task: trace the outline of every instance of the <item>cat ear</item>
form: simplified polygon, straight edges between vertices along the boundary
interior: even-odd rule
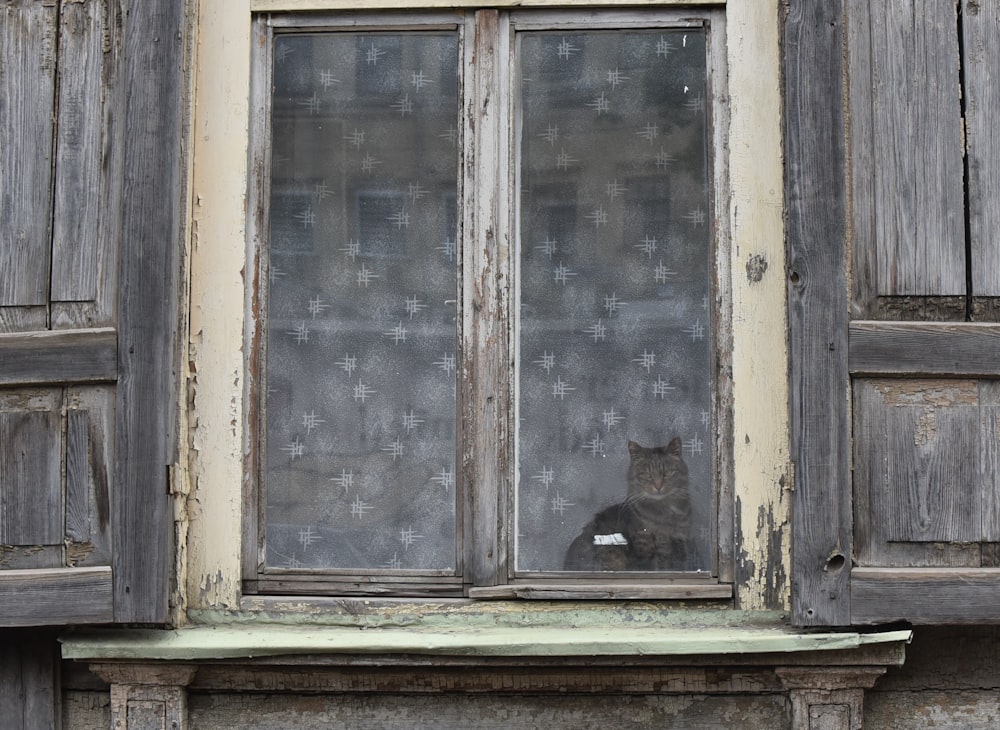
[[[666,448],[667,453],[676,456],[680,456],[682,452],[682,443],[680,437],[674,437],[669,443]]]
[[[629,453],[631,457],[635,457],[641,452],[642,448],[639,444],[635,442],[630,440],[627,445]]]

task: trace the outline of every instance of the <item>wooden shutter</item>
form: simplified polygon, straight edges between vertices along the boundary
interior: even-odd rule
[[[0,626],[124,622],[163,622],[167,616],[168,567],[171,559],[167,465],[171,463],[179,234],[182,211],[180,197],[182,3],[143,2],[126,9],[123,0],[11,0],[0,11],[0,156]]]
[[[993,123],[1000,101],[991,77],[1000,58],[997,10],[980,3],[918,3],[913,0],[818,2],[794,2],[785,27],[790,279],[794,458],[797,462],[794,502],[793,587],[794,621],[807,625],[863,624],[900,620],[923,623],[1000,621],[1000,423],[1000,306],[1000,219],[996,215],[1000,159]]]

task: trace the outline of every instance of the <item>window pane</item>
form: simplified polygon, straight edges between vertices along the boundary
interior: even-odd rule
[[[713,487],[711,283],[712,235],[708,178],[706,40],[703,30],[526,32],[518,36],[519,86],[520,251],[519,256],[517,570],[526,571],[709,570]]]
[[[456,569],[456,420],[455,385],[457,270],[455,246],[458,150],[458,42],[456,33],[335,33],[279,35],[274,40],[265,384],[265,562],[271,568],[450,571]]]

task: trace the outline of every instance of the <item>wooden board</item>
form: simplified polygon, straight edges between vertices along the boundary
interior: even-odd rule
[[[53,383],[114,381],[117,377],[117,334],[113,328],[83,330],[41,331],[13,334],[0,334],[0,385],[24,385]]]
[[[796,465],[793,505],[792,588],[793,622],[800,625],[842,625],[850,622],[848,581],[850,573],[851,535],[850,470],[849,378],[847,365],[846,200],[842,54],[841,3],[821,0],[800,0],[790,3],[784,28],[785,138],[790,344],[789,348],[792,432],[791,456]]]
[[[101,623],[113,621],[111,568],[105,567],[42,570],[14,570],[0,571],[0,619],[5,627]]]
[[[954,3],[925,4],[904,0],[870,3],[865,0],[848,0],[848,48],[850,67],[851,143],[854,243],[857,281],[862,294],[889,296],[961,296],[966,294],[962,119],[956,8]]]
[[[994,2],[969,2],[962,13],[964,88],[966,101],[965,120],[968,178],[968,206],[971,264],[972,294],[976,296],[1000,297],[1000,167],[1000,130],[996,123],[996,113],[1000,106],[1000,88],[996,81],[996,73],[1000,65],[1000,44],[997,39],[1000,28],[1000,7]]]
[[[1,725],[7,730],[49,730],[60,727],[60,710],[58,658],[59,650],[55,635],[49,630],[31,631],[21,630],[0,630],[0,706],[2,713]]]
[[[923,375],[1000,375],[1000,326],[983,323],[937,323],[852,321],[850,325],[850,342],[849,366],[852,374]]]
[[[872,624],[903,620],[916,624],[976,624],[996,621],[1000,615],[1000,570],[983,569],[927,568],[918,569],[892,568],[856,568],[852,575],[852,622],[858,624]]]
[[[50,258],[50,227],[56,35],[56,3],[31,0],[12,0],[0,8],[0,96],[4,101],[0,110],[0,213],[0,306],[47,305]]]
[[[59,545],[62,541],[62,498],[60,478],[61,444],[60,416],[58,412],[35,410],[0,410],[0,545]]]
[[[116,397],[115,465],[112,522],[115,541],[115,620],[123,622],[164,622],[168,613],[169,572],[173,564],[168,469],[175,455],[176,372],[179,366],[177,347],[181,228],[184,219],[182,163],[185,53],[185,6],[159,0],[130,6],[124,34],[122,85],[124,115],[121,230],[118,301],[119,375]]]

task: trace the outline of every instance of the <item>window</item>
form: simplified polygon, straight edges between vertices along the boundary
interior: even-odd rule
[[[728,292],[717,261],[727,251],[725,202],[723,17],[720,12],[548,13],[482,11],[425,15],[260,16],[256,25],[251,200],[252,253],[259,271],[252,330],[249,497],[258,514],[247,522],[249,591],[462,595],[501,595],[520,586],[596,587],[635,583],[654,596],[656,586],[717,582],[720,495],[728,489],[724,448],[729,427],[720,354],[728,349]]]

